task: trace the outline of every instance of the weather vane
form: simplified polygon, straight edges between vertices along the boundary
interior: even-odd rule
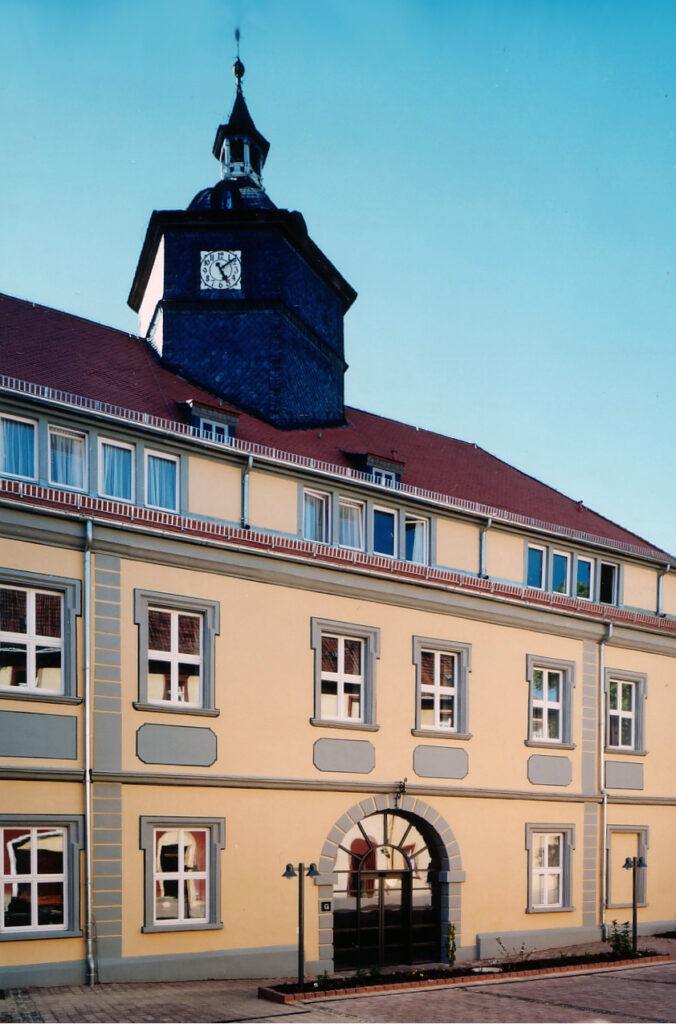
[[[233,66],[233,71],[237,81],[237,90],[241,92],[241,80],[243,77],[246,69],[240,59],[240,32],[239,28],[236,28],[235,35],[237,50],[237,54],[235,62]]]

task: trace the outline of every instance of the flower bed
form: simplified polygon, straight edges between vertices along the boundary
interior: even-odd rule
[[[657,954],[651,950],[644,950],[631,957],[619,956],[614,953],[560,955],[555,958],[507,961],[489,966],[465,967],[414,969],[383,974],[376,971],[360,971],[349,977],[323,977],[300,986],[292,981],[258,989],[259,998],[281,1003],[351,995],[463,984],[490,984],[509,975],[510,979],[556,973],[603,969],[673,961],[674,957],[668,954]]]

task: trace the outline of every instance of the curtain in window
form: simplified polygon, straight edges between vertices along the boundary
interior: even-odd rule
[[[322,541],[326,539],[324,535],[324,519],[325,499],[319,495],[305,494],[304,499],[304,538],[313,540]]]
[[[153,506],[173,510],[176,506],[176,465],[173,461],[150,455],[147,460],[147,503]]]
[[[420,563],[424,563],[425,559],[425,523],[417,521],[408,521],[405,528],[406,534],[406,556],[407,560]]]
[[[357,505],[353,505],[342,502],[339,506],[339,544],[346,547],[359,548],[363,547],[362,538],[362,508]]]
[[[24,477],[34,477],[34,428],[32,424],[6,419],[2,419],[2,428],[3,472]]]
[[[131,478],[132,456],[131,450],[103,443],[101,450],[102,464],[102,491],[104,495],[131,501]]]
[[[72,487],[84,488],[84,440],[80,437],[58,433],[52,433],[50,439],[51,478],[52,482]]]

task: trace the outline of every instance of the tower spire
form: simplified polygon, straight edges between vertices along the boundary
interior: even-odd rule
[[[246,70],[239,55],[240,32],[238,27],[235,32],[237,55],[232,69],[237,83],[235,99],[228,123],[219,126],[212,151],[221,164],[221,177],[225,179],[246,179],[249,184],[262,189],[262,168],[265,162],[269,148],[269,143],[256,128],[245,101],[242,86],[242,79]]]

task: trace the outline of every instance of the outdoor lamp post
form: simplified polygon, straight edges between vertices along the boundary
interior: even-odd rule
[[[624,869],[632,870],[632,949],[635,954],[637,951],[637,870],[648,866],[642,857],[627,857],[623,866]]]
[[[282,877],[289,878],[298,877],[298,985],[303,986],[305,967],[304,940],[304,878],[306,873],[309,878],[315,878],[319,876],[319,872],[315,863],[311,863],[306,871],[304,863],[300,862],[297,866],[297,873],[293,864],[288,863]]]

